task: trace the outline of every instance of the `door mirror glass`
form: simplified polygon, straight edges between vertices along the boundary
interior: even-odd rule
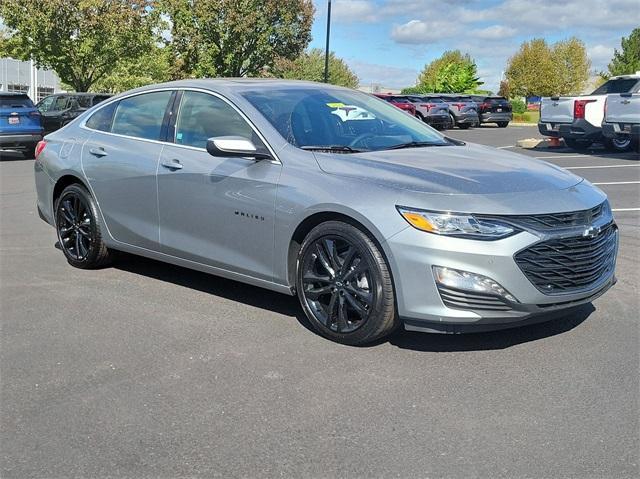
[[[253,142],[246,138],[239,136],[220,136],[207,139],[206,148],[209,154],[216,157],[238,157],[254,159],[258,160],[270,158],[269,155],[259,151]]]

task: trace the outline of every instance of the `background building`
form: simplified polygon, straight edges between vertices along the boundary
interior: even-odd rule
[[[9,58],[0,58],[0,91],[7,92],[20,92],[27,93],[34,102],[38,102],[43,98],[48,95],[62,91],[60,80],[53,71],[36,68],[32,61],[22,61]]]

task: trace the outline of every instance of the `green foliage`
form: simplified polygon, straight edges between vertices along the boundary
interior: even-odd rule
[[[170,56],[167,48],[154,45],[147,54],[135,59],[129,59],[119,62],[113,70],[107,75],[94,84],[90,90],[100,92],[119,93],[131,89],[150,84],[164,82],[170,80]]]
[[[469,54],[463,54],[458,50],[447,51],[439,58],[426,65],[419,77],[416,87],[419,92],[437,92],[441,93],[472,92],[476,91],[478,87],[483,84],[477,76],[477,66]]]
[[[628,74],[632,74],[640,70],[640,27],[633,30],[627,38],[623,37],[621,41],[621,51],[615,49],[613,58],[612,59],[608,66],[608,71],[610,76],[614,76]]]
[[[545,96],[560,95],[572,93],[579,93],[584,87],[589,77],[590,62],[587,56],[584,44],[575,37],[549,46],[544,39],[534,39],[521,45],[520,49],[508,62],[506,73],[512,95],[529,97],[538,95]]]
[[[158,11],[162,18],[167,18],[170,26],[171,38],[165,41],[170,53],[172,66],[171,77],[175,78],[220,76],[225,77],[255,76],[272,68],[278,58],[293,60],[304,51],[311,39],[311,28],[314,10],[312,0],[158,0]]]
[[[521,114],[527,112],[527,107],[525,102],[519,99],[514,99],[510,100],[512,107],[513,113],[516,113]]]
[[[153,31],[157,17],[150,13],[154,4],[153,0],[142,0],[135,2],[128,0],[1,0],[0,13],[8,32],[0,41],[0,48],[4,55],[26,60],[33,59],[38,66],[55,70],[62,81],[70,85],[77,91],[86,91],[106,76],[120,63],[139,58],[153,46]]]
[[[324,67],[325,55],[323,50],[319,49],[313,49],[304,53],[294,60],[280,59],[276,60],[274,67],[272,71],[273,75],[282,78],[315,81],[322,82],[324,78]],[[329,83],[352,88],[357,88],[359,81],[356,75],[341,58],[337,57],[333,52],[330,52],[329,59]]]

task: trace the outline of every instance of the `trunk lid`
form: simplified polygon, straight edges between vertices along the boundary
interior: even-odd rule
[[[40,113],[26,94],[0,94],[0,133],[9,134],[36,133],[42,130]]]
[[[607,98],[606,116],[605,121],[612,123],[633,123],[635,124],[640,123],[640,93],[636,94],[609,95]]]

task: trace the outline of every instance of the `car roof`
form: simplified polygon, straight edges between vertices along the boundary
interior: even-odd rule
[[[27,93],[15,92],[1,92],[0,90],[0,95],[5,96],[28,96],[28,94]]]

